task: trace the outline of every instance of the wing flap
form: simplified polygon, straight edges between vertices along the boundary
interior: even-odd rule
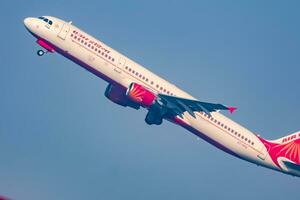
[[[191,116],[195,118],[196,117],[194,112],[205,112],[208,116],[212,115],[209,113],[214,112],[220,110],[227,110],[232,111],[232,108],[237,109],[233,107],[228,107],[224,105],[220,104],[211,103],[198,101],[196,100],[188,99],[177,97],[160,94],[158,94],[158,98],[163,105],[161,106],[165,106],[168,110],[167,114],[171,115],[175,114],[181,116],[184,112],[188,112]]]

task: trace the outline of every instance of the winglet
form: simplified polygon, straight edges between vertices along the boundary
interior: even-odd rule
[[[228,107],[229,112],[232,114],[237,108],[235,107],[229,106],[231,107]]]

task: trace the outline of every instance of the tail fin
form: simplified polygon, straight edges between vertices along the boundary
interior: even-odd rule
[[[273,161],[278,167],[283,168],[282,163],[285,166],[286,170],[291,171],[288,166],[289,165],[298,166],[298,167],[300,171],[300,132],[297,132],[275,140],[266,140],[262,138],[260,138],[260,139],[266,147],[270,156],[271,157]],[[290,164],[287,163],[292,163]]]

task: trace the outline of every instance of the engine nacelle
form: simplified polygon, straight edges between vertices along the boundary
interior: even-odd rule
[[[135,109],[139,109],[141,105],[142,106],[145,107],[149,110],[145,119],[146,123],[150,125],[154,124],[159,125],[162,123],[164,114],[165,113],[162,106],[156,101],[157,97],[157,95],[153,92],[141,85],[136,83],[131,83],[127,89],[124,87],[109,84],[107,88],[106,87],[105,95],[108,99],[117,104],[125,107],[127,106],[131,107]]]
[[[150,108],[146,116],[145,121],[148,125],[154,125],[152,124],[158,125],[162,124],[163,120],[163,115],[162,108],[156,101]]]
[[[126,96],[131,100],[136,103],[144,107],[150,107],[155,101],[157,97],[156,94],[147,89],[143,86],[139,84],[135,83],[131,83],[126,92]]]
[[[127,97],[126,92],[127,91],[126,88],[109,84],[106,89],[105,94],[106,97],[113,102],[117,104],[125,107],[127,106],[131,107],[135,109],[139,109],[140,107],[140,105],[132,101]]]

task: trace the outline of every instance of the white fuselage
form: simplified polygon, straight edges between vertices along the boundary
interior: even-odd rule
[[[37,25],[27,28],[36,36],[42,38],[52,44],[57,48],[56,52],[60,53],[74,61],[105,80],[114,84],[118,84],[127,88],[130,83],[134,82],[138,83],[155,92],[189,99],[196,99],[187,93],[160,77],[118,52],[71,24],[53,17],[48,17],[54,21],[54,23],[51,28],[45,27],[38,25],[39,31],[35,31]],[[205,139],[216,146],[238,157],[256,164],[277,170],[280,170],[272,161],[265,146],[255,134],[218,112],[214,112],[209,116],[203,112],[195,112],[195,118],[185,113],[179,124],[199,136]]]

